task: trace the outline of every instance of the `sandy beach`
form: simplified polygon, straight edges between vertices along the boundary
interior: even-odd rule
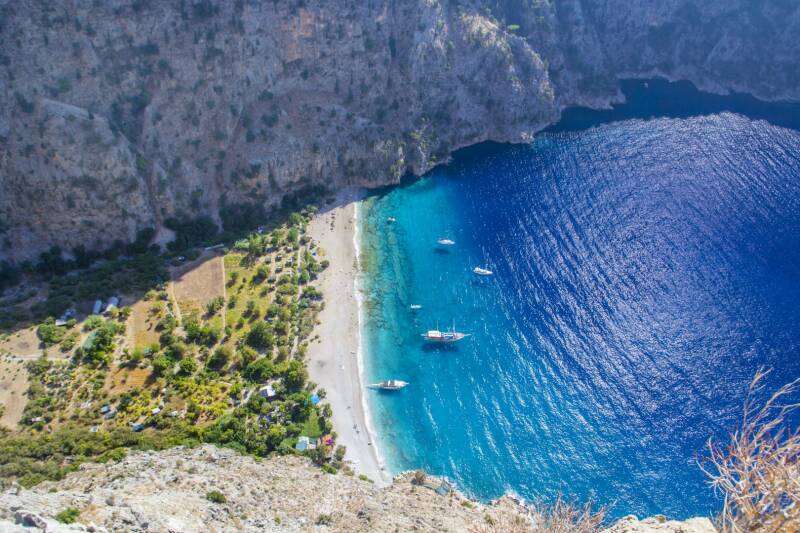
[[[346,458],[357,472],[366,475],[381,486],[391,482],[391,476],[382,465],[365,408],[364,397],[366,390],[361,378],[359,311],[355,290],[357,260],[354,240],[356,225],[356,201],[360,194],[358,190],[347,190],[339,195],[334,207],[322,209],[309,224],[310,235],[324,250],[322,258],[330,260],[330,267],[321,274],[320,286],[325,298],[325,307],[319,316],[319,323],[315,331],[320,338],[310,344],[308,352],[308,366],[311,379],[327,391],[326,399],[332,406],[334,428],[338,435],[338,442],[347,448]]]

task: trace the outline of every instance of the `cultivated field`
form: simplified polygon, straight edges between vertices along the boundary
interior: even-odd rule
[[[159,334],[156,330],[156,325],[165,308],[164,302],[160,301],[151,301],[141,300],[132,305],[132,312],[127,324],[130,334],[128,340],[131,349],[136,350],[142,350],[158,342],[159,338]]]
[[[224,297],[224,273],[223,260],[222,256],[205,254],[196,260],[173,270],[172,275],[172,292],[180,311],[182,317],[194,312],[200,315],[204,314],[208,303],[216,297]]]

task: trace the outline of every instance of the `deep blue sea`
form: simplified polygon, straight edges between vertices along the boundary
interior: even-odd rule
[[[367,392],[381,453],[393,471],[420,468],[448,477],[472,496],[487,500],[511,491],[527,499],[567,496],[611,505],[611,516],[665,514],[675,518],[712,514],[719,505],[696,463],[709,437],[724,438],[738,421],[747,384],[759,366],[774,368],[768,384],[774,387],[800,376],[800,132],[730,112],[697,113],[681,118],[628,119],[580,128],[561,125],[526,146],[484,145],[458,153],[454,161],[414,183],[369,197],[360,207],[365,365],[368,382],[396,377],[412,384],[396,393]],[[418,334],[433,327],[449,328],[455,320],[456,329],[473,334],[451,350],[430,349]],[[487,266],[496,274],[482,279],[470,272],[473,266]],[[441,236],[457,242],[448,252],[436,247]],[[411,303],[424,306],[418,313],[408,310]]]

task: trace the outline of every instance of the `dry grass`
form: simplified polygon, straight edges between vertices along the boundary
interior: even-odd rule
[[[708,446],[710,457],[700,466],[710,478],[712,486],[724,496],[724,506],[718,520],[718,529],[724,533],[754,532],[761,533],[792,533],[800,531],[800,467],[798,460],[800,453],[800,432],[788,428],[788,420],[796,420],[800,404],[790,401],[800,390],[800,380],[796,380],[782,387],[761,404],[757,398],[764,392],[763,380],[768,373],[760,369],[750,385],[740,428],[731,435],[731,441],[724,447],[710,439]]]
[[[23,360],[3,356],[0,360],[0,405],[2,405],[2,415],[0,415],[0,426],[8,428],[15,429],[20,420],[28,398],[25,394],[28,388],[28,375]]]
[[[211,257],[204,257],[173,271],[173,293],[180,308],[181,315],[185,316],[194,311],[202,315],[207,305],[213,298],[225,295],[224,284],[224,273],[222,259],[219,255]]]
[[[159,333],[156,329],[156,325],[163,314],[164,310],[164,303],[160,301],[152,301],[138,300],[132,307],[132,315],[128,323],[129,331],[132,331],[133,345],[133,349],[142,350],[151,345],[158,342],[159,338]],[[156,313],[153,309],[157,309]]]
[[[471,528],[469,532],[476,533],[592,533],[600,531],[605,515],[603,507],[596,511],[592,511],[592,504],[576,505],[559,497],[554,504],[535,504],[530,507],[528,516],[504,513],[495,518],[487,516],[485,523]]]
[[[0,340],[0,354],[7,353],[22,358],[33,359],[37,358],[41,355],[42,351],[39,340],[36,333],[36,326],[27,328],[16,331],[3,340]],[[57,356],[58,348],[49,350],[53,356]]]
[[[131,369],[123,367],[117,367],[108,372],[105,387],[111,397],[112,396],[137,388],[141,389],[146,387],[151,381],[152,369],[148,367]]]

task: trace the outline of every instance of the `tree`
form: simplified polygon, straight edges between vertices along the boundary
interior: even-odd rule
[[[217,370],[223,369],[233,357],[233,353],[230,347],[226,346],[221,346],[216,349],[208,360],[207,365],[210,368]]]
[[[242,373],[242,375],[247,379],[256,382],[262,382],[272,378],[275,374],[275,367],[268,357],[263,357],[256,360],[247,365]]]
[[[220,328],[208,325],[201,325],[196,316],[191,315],[184,320],[184,328],[186,332],[186,337],[187,341],[208,346],[212,346],[218,342],[221,336],[221,332]]]
[[[88,346],[83,350],[83,354],[86,361],[97,366],[101,366],[107,364],[114,350],[115,343],[114,342],[116,335],[123,333],[125,329],[123,325],[110,321],[105,321],[96,330]]]
[[[52,317],[48,317],[37,329],[37,337],[47,346],[51,346],[60,342],[66,334],[66,329],[55,325],[55,319]]]
[[[163,355],[159,355],[153,359],[152,366],[153,366],[153,370],[156,375],[163,375],[169,371],[173,367],[174,363],[170,359]]]
[[[294,360],[289,362],[285,377],[286,386],[291,391],[299,391],[304,385],[308,378],[308,372],[304,365],[299,360]]]
[[[179,364],[179,369],[182,374],[187,375],[191,375],[197,370],[198,366],[194,359],[187,358],[181,360]]]
[[[253,348],[261,350],[270,350],[274,344],[274,336],[267,324],[264,322],[256,322],[249,332],[246,339],[246,343]]]

